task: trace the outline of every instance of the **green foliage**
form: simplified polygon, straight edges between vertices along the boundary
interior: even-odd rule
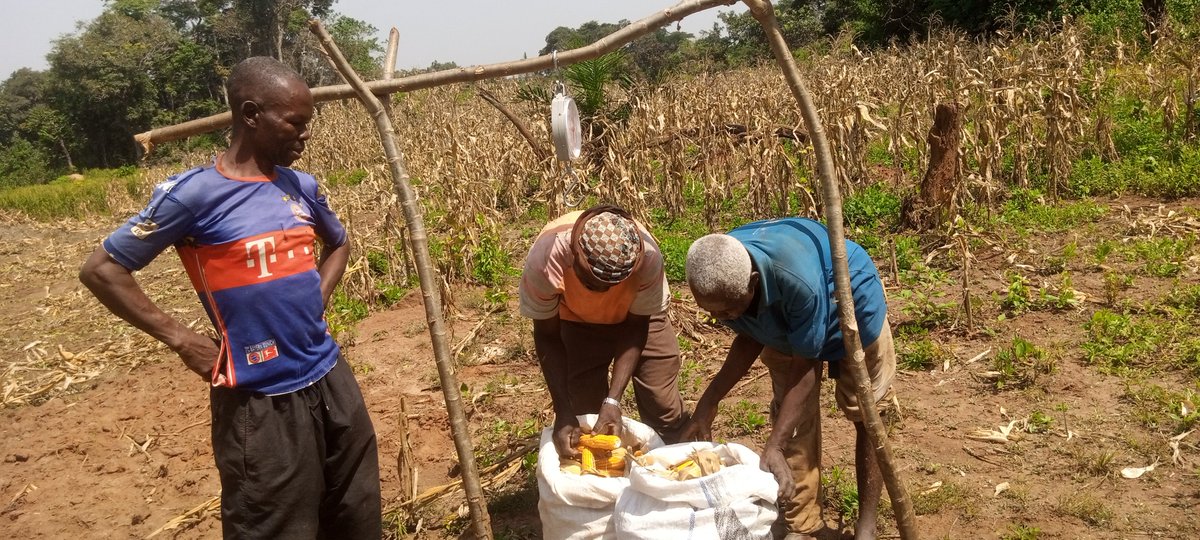
[[[1085,325],[1089,340],[1082,345],[1086,361],[1107,371],[1131,367],[1149,362],[1153,353],[1157,351],[1162,340],[1154,324],[1147,321],[1137,320],[1133,316],[1120,314],[1106,309],[1096,311]]]
[[[1018,229],[1035,229],[1047,232],[1058,232],[1096,221],[1107,212],[1106,207],[1089,200],[1084,200],[1054,205],[1047,204],[1039,190],[1014,189],[1005,203],[1001,214],[1004,221]]]
[[[1041,532],[1038,528],[1022,524],[1018,525],[1015,524],[1010,526],[1008,532],[1001,536],[1001,540],[1039,540]]]
[[[503,284],[508,277],[517,273],[516,269],[512,266],[510,257],[501,240],[497,231],[491,230],[481,235],[474,256],[474,265],[472,269],[472,276],[477,283],[490,287],[497,287]],[[479,220],[481,227],[483,222]]]
[[[996,373],[995,388],[999,390],[1017,388],[1025,388],[1034,384],[1039,376],[1053,373],[1056,368],[1054,360],[1043,350],[1032,343],[1020,337],[1014,337],[1009,348],[1002,349],[993,360],[993,368]]]
[[[1049,430],[1053,422],[1053,418],[1039,410],[1035,410],[1030,415],[1027,422],[1026,430],[1030,433],[1047,433]]]
[[[1128,382],[1123,397],[1133,407],[1133,416],[1149,429],[1162,429],[1176,434],[1193,429],[1200,423],[1200,410],[1196,410],[1200,402],[1200,396],[1195,389],[1187,389],[1181,393],[1151,383]]]
[[[1103,276],[1104,292],[1104,298],[1107,305],[1111,306],[1115,306],[1118,302],[1121,292],[1132,287],[1133,281],[1132,277],[1125,274],[1121,274],[1111,271],[1106,271]]]
[[[1069,182],[1071,191],[1077,196],[1137,194],[1145,196],[1171,199],[1200,195],[1200,147],[1192,145],[1181,148],[1177,153],[1161,157],[1132,155],[1124,156],[1116,162],[1108,163],[1097,157],[1084,158],[1074,165]]]
[[[698,399],[703,389],[704,377],[703,366],[694,359],[689,359],[683,362],[678,379],[679,388],[685,399]],[[678,338],[682,341],[682,337]]]
[[[1058,501],[1056,510],[1061,514],[1074,516],[1093,526],[1101,526],[1106,524],[1114,517],[1114,513],[1099,499],[1087,491],[1081,491],[1062,496]]]
[[[1188,263],[1192,251],[1196,244],[1196,238],[1193,234],[1178,238],[1162,237],[1145,240],[1140,240],[1132,244],[1126,258],[1135,261],[1140,260],[1143,264],[1143,270],[1147,275],[1163,278],[1178,276]]]
[[[836,512],[843,520],[850,521],[856,520],[859,512],[859,495],[857,491],[857,484],[846,468],[839,466],[832,466],[821,477],[821,483],[827,505]]]
[[[767,417],[761,413],[757,405],[749,401],[742,399],[722,416],[728,417],[727,424],[736,431],[734,436],[741,436],[755,433],[767,425]]]
[[[874,184],[853,194],[845,200],[843,210],[844,219],[848,227],[855,228],[861,228],[872,231],[881,232],[894,230],[897,225],[900,213],[901,200],[898,195],[882,184]]]
[[[134,167],[104,170],[98,169],[84,171],[84,180],[73,180],[67,177],[61,177],[47,184],[30,185],[0,190],[0,208],[20,211],[42,220],[66,217],[76,217],[93,213],[105,213],[109,211],[109,196],[122,192],[131,196],[137,196],[141,184],[140,174]]]
[[[0,189],[21,186],[46,183],[52,176],[50,159],[42,148],[20,137],[15,137],[7,144],[0,147]]]
[[[898,367],[903,370],[914,371],[929,371],[942,363],[947,356],[947,351],[927,337],[917,340],[903,340],[898,348]]]
[[[364,301],[349,297],[340,287],[334,292],[327,309],[327,320],[332,334],[337,338],[352,330],[354,325],[369,316],[369,307]]]
[[[388,274],[390,270],[390,263],[387,254],[381,251],[375,250],[369,250],[366,256],[368,264],[368,268],[372,275],[377,276],[383,276]]]
[[[389,307],[395,304],[404,298],[408,293],[409,289],[401,286],[386,284],[379,287],[378,294],[378,301],[384,305]]]
[[[910,321],[906,322],[903,326],[927,329],[933,329],[950,320],[956,305],[956,302],[938,302],[921,290],[909,289],[902,289],[897,294],[897,298],[905,301],[901,310],[910,317]],[[932,294],[939,296],[944,296],[945,292],[937,291]]]
[[[1097,264],[1104,264],[1107,260],[1109,256],[1116,248],[1116,243],[1110,239],[1106,238],[1097,243],[1094,249],[1094,259]]]
[[[1000,306],[1009,314],[1018,314],[1026,311],[1039,310],[1064,310],[1078,307],[1082,297],[1073,287],[1070,275],[1063,271],[1059,285],[1047,284],[1035,290],[1031,287],[1029,280],[1016,272],[1009,272],[1005,274],[1009,282],[1004,295],[998,299]]]
[[[660,235],[656,235],[663,258],[665,274],[671,283],[681,283],[686,281],[686,257],[688,249],[694,240],[676,233],[667,233]]]
[[[361,169],[353,169],[355,170],[337,171],[329,173],[326,179],[327,185],[331,188],[343,186],[347,186],[352,187],[361,184],[368,176],[368,171]]]
[[[974,513],[974,502],[972,494],[960,485],[951,481],[945,481],[939,488],[916,493],[913,499],[913,509],[916,515],[927,515],[940,513],[947,509],[956,509],[967,514]]]
[[[1007,311],[1014,313],[1020,313],[1029,310],[1031,307],[1033,299],[1027,278],[1020,274],[1012,272],[1007,275],[1009,283],[1006,289],[1005,295],[1000,301],[1001,307]]]

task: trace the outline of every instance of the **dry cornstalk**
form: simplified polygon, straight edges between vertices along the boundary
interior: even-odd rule
[[[901,538],[905,540],[918,539],[912,503],[894,465],[886,431],[875,404],[874,394],[859,336],[849,276],[841,199],[828,144],[820,118],[776,22],[772,4],[767,0],[743,0],[767,34],[771,48],[802,111],[806,127],[812,140],[821,181],[835,280],[835,290],[846,355],[843,361],[855,380],[855,390],[869,437],[877,455],[878,464],[893,505]]]
[[[528,143],[537,156],[539,161],[544,161],[549,157],[549,153],[544,146],[537,141],[521,119],[514,114],[489,91],[481,87],[476,87],[477,92],[480,97],[494,107],[500,112],[509,120]]]
[[[399,92],[407,92],[459,82],[471,82],[547,70],[555,67],[555,58],[549,54],[518,61],[452,69],[389,80],[382,80],[364,84],[368,92],[378,96]],[[622,28],[590,45],[558,53],[557,65],[564,66],[595,58],[612,51],[640,37],[687,16],[713,7],[733,4],[737,0],[684,0],[677,4]],[[148,154],[155,145],[227,127],[231,124],[231,112],[219,114],[137,134],[134,138]],[[355,98],[357,91],[352,84],[312,88],[313,99],[318,102]]]
[[[147,540],[156,536],[163,532],[176,529],[184,525],[197,523],[205,517],[209,513],[217,511],[220,507],[220,496],[215,496],[186,512],[173,518],[161,527],[145,537]]]
[[[974,323],[973,312],[971,304],[970,283],[970,263],[971,255],[965,237],[959,235],[958,239],[962,255],[961,283],[963,308],[964,310],[967,329],[969,333],[974,333]]]
[[[421,214],[404,162],[404,157],[397,147],[395,133],[388,115],[382,104],[371,92],[350,66],[328,33],[317,19],[309,21],[310,30],[317,36],[331,63],[353,86],[359,98],[374,120],[390,166],[394,187],[401,200],[411,239],[435,356],[461,470],[463,483],[471,516],[473,534],[480,540],[492,538],[486,504],[479,481],[467,419],[462,405],[459,387],[445,333],[445,325],[438,288],[441,282],[433,268],[429,255],[428,243]]]

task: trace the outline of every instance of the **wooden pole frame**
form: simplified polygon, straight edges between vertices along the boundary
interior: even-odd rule
[[[849,275],[841,196],[828,143],[818,114],[792,55],[778,27],[770,0],[743,0],[766,33],[773,53],[800,108],[814,148],[818,171],[820,177],[834,273],[839,320],[846,352],[842,368],[848,368],[855,382],[855,391],[871,444],[875,449],[880,470],[894,509],[900,536],[904,540],[918,540],[912,503],[894,465],[885,427],[876,408],[874,394],[858,330]]]
[[[396,143],[395,132],[385,107],[354,71],[319,21],[314,19],[309,22],[310,30],[317,36],[331,63],[351,85],[375,122],[391,171],[394,188],[400,198],[408,227],[435,356],[459,462],[462,480],[471,517],[472,532],[477,539],[483,540],[492,538],[489,516],[475,461],[469,428],[447,340],[443,313],[438,288],[438,279],[429,254],[427,237],[416,195],[410,184],[403,155]]]

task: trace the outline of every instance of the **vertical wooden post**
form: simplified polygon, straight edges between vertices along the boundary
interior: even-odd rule
[[[912,503],[894,465],[885,427],[876,408],[873,390],[859,336],[850,282],[842,210],[841,196],[836,179],[828,142],[815,107],[776,22],[772,4],[767,0],[743,0],[766,33],[772,50],[790,88],[799,105],[813,145],[822,187],[825,213],[830,239],[839,317],[846,353],[842,367],[849,369],[855,381],[855,389],[867,432],[878,459],[880,471],[892,502],[902,540],[915,540],[919,537],[916,528]]]
[[[958,239],[962,253],[961,285],[962,289],[962,299],[967,329],[969,333],[974,333],[974,328],[973,310],[971,305],[970,282],[970,254],[967,241],[965,237],[959,235]]]
[[[394,130],[384,107],[350,66],[328,33],[317,19],[309,22],[310,29],[319,39],[330,61],[349,82],[375,122],[391,169],[394,187],[401,200],[411,240],[442,389],[447,408],[472,522],[472,532],[478,540],[492,539],[490,521],[477,470],[469,429],[447,340],[439,288],[440,282],[429,256],[428,242],[416,196],[410,184],[403,156],[396,143]]]

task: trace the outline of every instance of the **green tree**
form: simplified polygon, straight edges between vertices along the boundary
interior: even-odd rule
[[[0,86],[0,141],[6,140],[17,133],[20,125],[25,121],[32,106],[43,100],[48,73],[27,68],[21,68],[10,75]]]
[[[28,137],[39,142],[47,149],[52,148],[59,152],[69,170],[74,170],[69,143],[71,139],[71,127],[63,114],[44,103],[39,103],[30,109],[27,116],[20,126],[20,131]]]
[[[131,161],[136,156],[132,135],[149,128],[161,104],[160,97],[169,81],[162,70],[180,44],[181,36],[165,19],[152,13],[135,12],[129,17],[119,3],[85,26],[81,34],[60,39],[48,56],[51,77],[47,97],[52,106],[63,113],[74,128],[76,137],[84,138],[86,150],[79,155],[83,165],[113,166]]]

